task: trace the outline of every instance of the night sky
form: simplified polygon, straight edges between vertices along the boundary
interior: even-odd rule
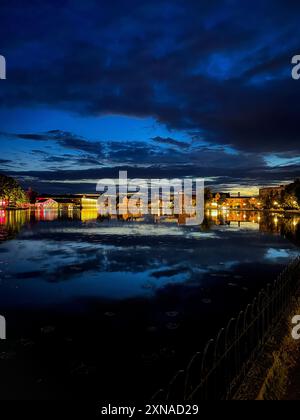
[[[300,118],[300,82],[291,78],[291,58],[300,52],[300,1],[222,0],[153,1],[133,0],[51,0],[3,1],[0,7],[0,53],[7,59],[7,80],[0,80],[0,171],[18,178],[26,188],[31,186],[41,192],[95,192],[99,178],[117,177],[119,170],[128,170],[128,177],[163,178],[191,176],[206,177],[206,184],[218,189],[255,193],[258,186],[288,182],[300,175]]]

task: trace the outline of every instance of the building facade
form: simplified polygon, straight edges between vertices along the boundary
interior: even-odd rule
[[[282,185],[280,186],[266,187],[259,189],[259,198],[262,200],[264,200],[270,197],[280,196],[281,194],[285,192],[285,186]]]

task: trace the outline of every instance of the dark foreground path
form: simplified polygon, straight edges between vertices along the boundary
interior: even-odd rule
[[[284,400],[300,400],[300,342],[298,342],[297,345],[297,362],[296,366],[292,369],[291,369],[288,380],[288,385],[286,393]]]

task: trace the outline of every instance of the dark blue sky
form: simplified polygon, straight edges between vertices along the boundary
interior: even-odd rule
[[[31,185],[41,191],[94,191],[98,178],[118,176],[118,169],[128,169],[129,177],[157,177],[204,176],[209,184],[236,191],[255,191],[255,186],[289,181],[300,175],[299,110],[300,82],[291,79],[291,57],[300,53],[300,3],[295,1],[178,0],[168,1],[117,0],[107,1],[95,0],[25,1],[11,0],[0,4],[0,53],[7,59],[7,80],[0,80],[0,170],[18,177],[27,186]]]

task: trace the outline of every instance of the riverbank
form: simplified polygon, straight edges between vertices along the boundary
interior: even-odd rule
[[[281,320],[275,329],[271,337],[265,345],[262,353],[246,376],[244,381],[233,400],[299,400],[300,396],[300,342],[293,339],[291,334],[293,325],[291,321],[295,314],[300,314],[300,288],[297,295],[288,309],[283,315]]]
[[[288,382],[285,391],[283,400],[300,400],[300,347],[300,343],[299,339],[298,341],[293,340],[294,342],[294,346],[293,351],[291,355],[292,358],[293,356],[294,362],[293,369],[290,369],[288,377]],[[299,309],[297,313],[300,313],[300,306],[299,304]]]
[[[277,213],[284,214],[298,214],[296,215],[300,214],[300,210],[285,210],[275,209],[271,209],[269,210],[262,210],[265,212]]]
[[[230,209],[226,209],[226,211],[231,212],[250,212],[265,213],[269,214],[270,213],[276,213],[286,215],[284,214],[294,215],[292,214],[298,215],[300,214],[300,210],[294,210],[274,209],[262,209],[244,208],[234,208]],[[206,210],[213,211],[217,211],[221,212],[224,210],[220,208],[218,210],[214,207],[206,207]]]
[[[269,214],[270,213],[276,213],[286,215],[298,215],[300,214],[300,210],[294,210],[272,209],[262,209],[244,208],[242,209],[229,209],[228,212],[250,212],[265,213]],[[37,210],[37,207],[33,204],[30,205],[25,207],[0,207],[0,211],[17,211],[21,210],[25,211],[30,210]],[[216,208],[211,207],[207,207],[206,209],[212,211],[216,211]]]

